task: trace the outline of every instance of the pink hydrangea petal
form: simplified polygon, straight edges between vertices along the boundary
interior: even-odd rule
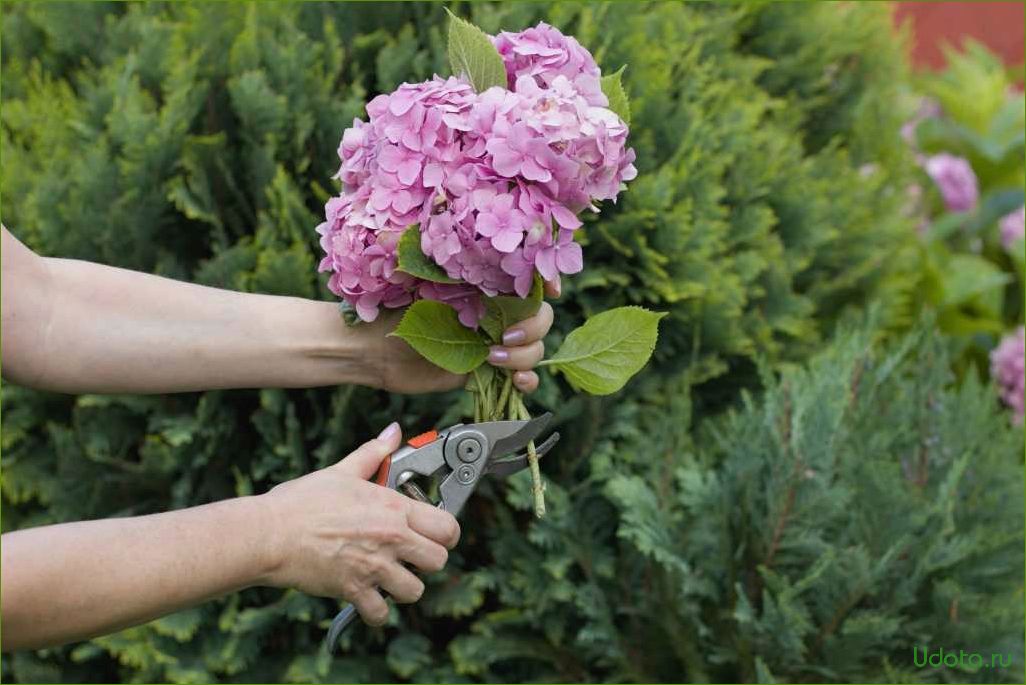
[[[508,148],[503,148],[492,153],[492,168],[500,175],[509,178],[516,176],[520,172],[521,164],[523,158],[519,153]]]
[[[405,213],[409,211],[413,205],[413,198],[410,192],[406,190],[401,190],[396,192],[392,200],[392,206],[398,213]]]
[[[476,230],[479,234],[487,237],[494,236],[499,230],[499,224],[497,219],[494,214],[488,213],[483,213],[478,215],[475,225]]]
[[[527,297],[533,285],[533,271],[526,270],[515,276],[514,283],[514,288],[517,295],[522,298]]]
[[[556,265],[556,250],[553,248],[547,248],[539,251],[535,258],[535,265],[539,273],[545,281],[550,281],[554,279],[558,273]]]
[[[505,253],[513,252],[520,243],[523,237],[523,232],[515,229],[508,228],[495,233],[491,238],[491,245],[500,252]]]
[[[413,184],[417,179],[420,174],[422,166],[422,162],[418,159],[409,159],[399,164],[396,170],[397,175],[399,179],[403,184],[408,186]]]
[[[545,182],[552,180],[552,176],[551,172],[538,164],[535,160],[530,157],[525,157],[521,165],[521,172],[525,179],[536,181]]]
[[[414,98],[402,92],[398,92],[391,95],[388,104],[388,109],[391,114],[398,117],[404,115],[412,108],[415,103]]]
[[[441,185],[443,180],[443,169],[440,164],[432,163],[427,163],[424,167],[422,180],[425,187],[437,187]]]
[[[583,258],[581,246],[575,242],[571,241],[559,246],[556,250],[556,265],[559,271],[564,274],[574,274],[580,272],[583,268]]]
[[[578,217],[560,204],[553,203],[550,208],[553,218],[563,227],[569,229],[575,229],[583,225]]]
[[[354,306],[358,315],[363,321],[372,322],[377,318],[379,311],[378,306],[380,302],[380,296],[376,293],[370,293],[359,296],[355,301]]]
[[[387,145],[382,148],[379,153],[377,158],[377,162],[381,169],[391,172],[396,172],[405,159],[405,156],[397,145]]]

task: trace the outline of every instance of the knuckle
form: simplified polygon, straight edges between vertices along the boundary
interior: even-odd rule
[[[394,521],[382,530],[381,537],[382,542],[391,547],[397,546],[403,543],[406,537],[406,526],[396,521]]]
[[[389,495],[386,502],[386,508],[393,512],[400,512],[405,514],[408,508],[408,503],[407,498],[395,491],[389,490]]]
[[[352,601],[367,589],[361,584],[351,579],[344,579],[339,584],[339,592],[342,597],[350,601]]]
[[[354,594],[369,588],[377,571],[376,556],[368,555],[362,557],[357,561],[353,565],[351,582],[354,590]]]
[[[390,565],[390,561],[380,555],[375,555],[368,560],[369,576],[376,579],[383,577],[387,572]]]

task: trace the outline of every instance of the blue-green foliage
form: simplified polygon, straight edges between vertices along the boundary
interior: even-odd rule
[[[550,516],[532,521],[528,479],[485,485],[464,514],[462,543],[418,605],[394,610],[388,628],[351,630],[341,658],[330,661],[317,648],[338,602],[255,588],[110,637],[4,660],[3,676],[19,681],[561,681],[725,679],[890,679],[909,667],[896,643],[913,636],[974,645],[1011,634],[1017,615],[1002,572],[1018,563],[1012,552],[966,560],[960,554],[981,544],[981,520],[1015,539],[1011,434],[989,408],[993,399],[976,385],[954,394],[941,388],[937,368],[908,363],[882,381],[881,399],[911,395],[888,416],[861,401],[845,412],[831,393],[864,347],[850,341],[806,376],[728,419],[714,418],[760,382],[755,359],[773,367],[802,361],[821,346],[841,312],[870,298],[911,233],[900,212],[910,164],[897,132],[904,116],[892,106],[905,70],[883,5],[619,3],[481,3],[453,8],[490,33],[546,20],[579,38],[608,70],[624,64],[640,175],[620,201],[583,229],[587,270],[565,283],[551,348],[587,314],[630,303],[668,312],[650,368],[613,399],[577,397],[561,382],[546,378],[533,403],[555,410],[564,440],[544,462]],[[246,291],[329,298],[317,264],[316,225],[333,186],[340,135],[373,94],[447,70],[442,4],[154,3],[3,3],[2,199],[5,225],[41,254],[83,258]],[[4,384],[3,395],[3,529],[60,521],[160,511],[252,492],[333,462],[393,418],[412,431],[459,416],[443,397],[407,398],[353,387],[197,393],[158,397],[57,397]],[[954,532],[904,539],[947,516],[934,496],[962,454],[929,456],[931,478],[918,490],[899,469],[917,431],[941,432],[968,455],[963,477],[991,483],[969,519],[953,514]],[[807,412],[790,419],[815,476],[798,481],[777,420],[790,391]],[[782,500],[797,485],[792,523],[784,526],[768,565]],[[956,596],[964,621],[939,625]],[[888,563],[872,556],[905,543]],[[866,162],[879,165],[870,178],[857,171]],[[902,596],[893,574],[917,592]],[[925,377],[934,395],[914,394]]]

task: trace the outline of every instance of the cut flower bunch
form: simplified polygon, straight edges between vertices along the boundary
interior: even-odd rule
[[[591,54],[573,38],[544,23],[521,32],[491,37],[450,13],[448,50],[454,76],[399,86],[394,92],[377,96],[367,106],[368,122],[357,120],[344,133],[339,149],[342,193],[326,203],[326,221],[317,227],[326,254],[319,269],[330,272],[329,289],[343,299],[349,321],[373,321],[381,308],[408,308],[394,333],[430,361],[454,374],[470,374],[466,389],[474,395],[475,421],[529,418],[529,414],[509,372],[485,365],[490,345],[500,343],[505,328],[534,314],[541,304],[544,282],[583,270],[583,251],[574,238],[584,212],[598,213],[597,201],[614,200],[636,174],[634,150],[628,147],[629,104],[620,80],[623,69],[604,78]],[[559,352],[541,364],[564,374],[575,388],[598,395],[615,392],[648,361],[656,341],[659,314],[637,307],[623,307],[598,314],[567,336]],[[543,490],[534,449],[529,447],[536,516],[544,515]]]

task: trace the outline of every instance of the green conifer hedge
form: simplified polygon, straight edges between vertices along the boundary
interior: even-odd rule
[[[1016,439],[979,386],[947,392],[938,355],[916,365],[899,355],[875,365],[857,335],[778,385],[764,370],[800,363],[821,347],[844,310],[870,299],[911,231],[901,212],[909,165],[895,105],[905,68],[882,4],[557,3],[452,5],[487,31],[520,29],[543,19],[578,37],[606,68],[626,63],[639,176],[617,206],[584,229],[587,271],[565,283],[551,344],[593,312],[630,303],[668,312],[650,369],[613,398],[576,397],[548,378],[533,402],[555,410],[564,441],[545,461],[550,515],[539,523],[530,516],[529,480],[484,486],[464,514],[462,543],[419,604],[395,610],[388,628],[352,630],[342,656],[330,661],[318,648],[337,602],[268,589],[252,589],[112,636],[3,660],[3,678],[25,682],[211,682],[751,680],[947,679],[942,672],[911,671],[911,641],[1000,649],[1021,637],[1021,588],[1006,576],[1021,560],[1021,472],[1010,452]],[[40,253],[87,259],[245,291],[331,298],[318,274],[315,226],[332,191],[340,134],[375,93],[447,70],[441,3],[13,3],[2,5],[2,203],[4,224]],[[252,492],[333,462],[394,417],[411,431],[454,420],[468,409],[434,397],[401,397],[354,387],[220,392],[166,396],[57,396],[3,384],[3,528],[166,510]],[[769,395],[724,418],[746,389],[769,384]]]

